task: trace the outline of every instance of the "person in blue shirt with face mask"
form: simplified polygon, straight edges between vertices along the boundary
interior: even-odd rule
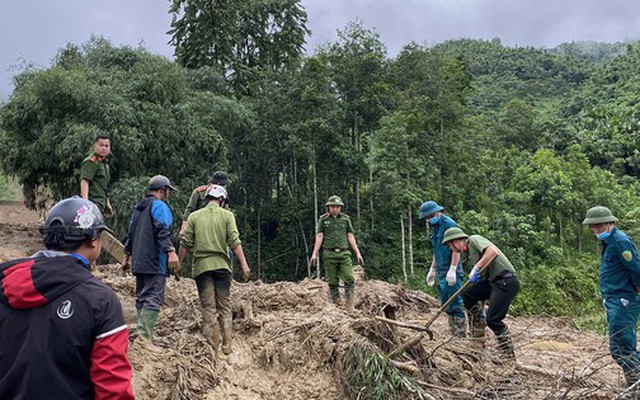
[[[457,227],[456,222],[441,212],[445,209],[434,201],[426,201],[421,206],[419,212],[419,219],[426,219],[431,231],[431,241],[433,248],[433,255],[431,265],[426,279],[429,286],[433,286],[437,275],[441,304],[443,304],[462,286],[463,274],[459,253],[452,253],[448,246],[442,243],[444,232],[451,227]],[[462,298],[460,296],[445,310],[449,317],[449,324],[453,335],[457,337],[466,337],[466,324]]]
[[[587,211],[583,224],[588,225],[591,230],[602,243],[602,256],[600,268],[600,287],[606,310],[609,329],[610,352],[614,360],[622,367],[627,384],[631,386],[640,379],[640,354],[637,349],[637,323],[640,311],[640,259],[635,245],[632,239],[614,225],[618,220],[607,207],[597,206]]]

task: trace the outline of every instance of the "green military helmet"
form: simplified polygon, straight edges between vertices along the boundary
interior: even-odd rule
[[[596,206],[591,208],[587,211],[586,216],[583,222],[583,225],[592,225],[613,222],[619,221],[612,213],[609,209],[603,206]]]
[[[344,203],[340,197],[336,195],[331,195],[333,196],[330,196],[326,204],[324,205],[327,206],[327,207],[333,205],[344,207]]]
[[[464,239],[469,238],[467,234],[463,232],[463,230],[457,227],[452,227],[448,229],[447,229],[444,234],[442,244],[446,244],[446,243],[456,239]]]

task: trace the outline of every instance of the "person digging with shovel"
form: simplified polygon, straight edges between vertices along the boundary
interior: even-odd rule
[[[520,288],[520,284],[517,275],[513,266],[506,256],[489,240],[479,235],[468,235],[456,226],[445,231],[442,243],[448,245],[452,252],[460,253],[463,264],[473,265],[468,279],[472,283],[462,294],[462,298],[469,317],[472,336],[484,345],[484,338],[485,322],[482,318],[483,310],[478,303],[488,300],[489,305],[486,315],[486,324],[496,335],[502,355],[505,359],[515,359],[515,354],[511,335],[507,326],[503,321],[507,314],[509,308]]]

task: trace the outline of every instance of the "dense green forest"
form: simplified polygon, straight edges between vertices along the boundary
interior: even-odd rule
[[[376,32],[354,22],[339,31],[338,41],[320,46],[313,55],[303,55],[306,14],[294,8],[289,19],[298,29],[283,30],[289,39],[266,37],[258,60],[250,50],[229,56],[220,45],[211,54],[198,52],[196,39],[184,36],[193,20],[174,20],[173,30],[177,61],[170,61],[139,48],[117,47],[98,37],[83,45],[68,44],[47,70],[26,70],[15,77],[15,91],[0,109],[0,166],[4,174],[19,179],[28,207],[43,207],[47,200],[78,193],[79,166],[97,132],[108,132],[112,137],[113,202],[117,212],[111,222],[122,237],[134,202],[144,194],[147,177],[162,172],[181,188],[169,202],[178,223],[190,191],[222,168],[231,174],[230,197],[254,277],[266,280],[297,280],[317,273],[308,266],[316,222],[329,195],[341,194],[354,221],[368,276],[426,289],[424,281],[430,250],[427,226],[416,218],[419,205],[429,199],[438,201],[467,232],[485,235],[506,253],[521,275],[522,288],[513,310],[517,313],[561,314],[587,317],[599,313],[598,267],[599,243],[581,224],[585,211],[594,204],[610,207],[633,238],[640,239],[640,151],[639,121],[640,44],[570,42],[551,49],[503,46],[499,40],[458,39],[431,46],[409,43],[395,56],[390,57]],[[263,50],[269,45],[284,47],[281,53]]]

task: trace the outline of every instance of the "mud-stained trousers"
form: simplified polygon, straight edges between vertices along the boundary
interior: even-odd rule
[[[230,345],[231,335],[232,313],[230,292],[232,277],[231,271],[224,269],[217,269],[219,270],[207,271],[199,275],[195,278],[201,305],[203,317],[203,335],[216,350],[219,345],[221,340],[220,330],[221,326],[225,336],[225,341]]]

